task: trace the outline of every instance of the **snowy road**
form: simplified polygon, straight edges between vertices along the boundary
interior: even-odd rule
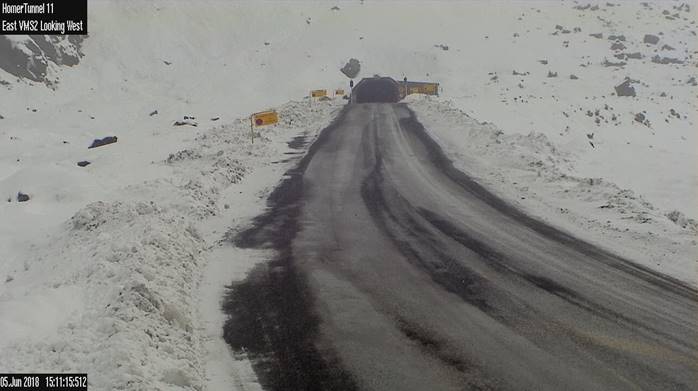
[[[231,317],[225,328],[225,340],[237,351],[246,351],[265,388],[275,390],[461,390],[465,389],[540,390],[691,390],[698,384],[698,293],[693,289],[605,252],[518,212],[453,167],[405,105],[359,104],[348,106],[333,125],[326,129],[300,164],[270,198],[271,211],[257,219],[253,228],[236,235],[238,246],[274,248],[280,255],[252,272],[247,280],[231,288],[224,308]]]

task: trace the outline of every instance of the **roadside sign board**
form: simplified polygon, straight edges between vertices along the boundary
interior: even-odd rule
[[[262,126],[269,125],[277,123],[279,119],[277,111],[270,110],[268,111],[260,112],[252,114],[251,118],[251,122],[256,126]]]
[[[421,82],[408,81],[406,82],[400,83],[399,89],[402,96],[404,97],[405,95],[419,93],[429,95],[438,95],[439,83]]]
[[[345,91],[342,89],[336,89],[335,92],[335,96],[343,96],[345,95]]]
[[[309,93],[312,95],[310,96],[314,98],[327,96],[327,90],[323,89],[321,90],[313,90]]]

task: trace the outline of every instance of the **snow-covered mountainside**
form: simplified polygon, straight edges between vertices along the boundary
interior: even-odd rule
[[[696,1],[616,2],[530,1],[412,2],[354,1],[257,2],[136,0],[89,0],[89,38],[0,37],[0,331],[0,372],[25,370],[90,372],[90,389],[219,388],[221,384],[253,385],[243,360],[233,362],[220,336],[222,319],[217,303],[226,285],[264,255],[219,245],[225,231],[244,225],[263,208],[265,196],[303,151],[286,145],[298,135],[310,141],[338,112],[343,100],[310,103],[303,98],[314,88],[348,88],[348,79],[339,71],[351,57],[361,61],[359,78],[376,74],[441,83],[440,98],[410,97],[410,106],[460,167],[526,211],[678,278],[698,286],[696,232],[698,185]],[[273,107],[280,108],[281,125],[259,129],[261,138],[250,144],[247,115]],[[117,136],[115,143],[88,150],[94,139]],[[239,368],[234,376],[227,371],[228,364]]]
[[[46,83],[48,87],[59,81],[49,77],[49,67],[54,68],[61,66],[72,66],[77,64],[82,54],[80,49],[84,36],[70,36],[66,37],[38,35],[24,36],[10,36],[0,35],[0,69],[16,77]],[[60,72],[52,72],[53,77]],[[4,81],[5,85],[9,85],[9,81]]]

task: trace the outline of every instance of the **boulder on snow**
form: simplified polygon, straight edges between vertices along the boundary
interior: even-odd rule
[[[659,41],[659,37],[655,35],[651,34],[645,34],[644,39],[643,37],[643,42],[649,44],[657,44]]]
[[[622,42],[616,41],[611,46],[611,50],[622,50],[626,49],[626,47]]]
[[[88,161],[81,161],[76,164],[80,167],[84,167],[92,163]]]
[[[26,202],[30,200],[30,196],[21,192],[18,192],[17,197],[17,201],[20,202]]]
[[[549,78],[553,78],[558,76],[558,73],[556,72],[548,71],[547,77]]]
[[[589,34],[590,36],[598,39],[602,39],[603,38],[603,34],[601,33],[593,33]]]
[[[609,35],[608,38],[608,40],[615,41],[625,41],[626,39],[627,38],[623,35]]]
[[[679,59],[667,57],[662,57],[658,55],[655,55],[652,59],[653,64],[654,63],[663,64],[683,64],[684,62],[685,61]]]
[[[571,73],[570,78],[571,80],[575,80],[579,79],[576,75],[572,74]]]
[[[117,142],[118,138],[115,136],[110,136],[100,139],[95,139],[92,144],[87,148],[89,149],[99,147]]]
[[[621,97],[622,96],[630,96],[634,97],[636,96],[636,92],[629,79],[626,79],[625,81],[617,86],[614,87],[617,96]]]
[[[361,68],[359,59],[352,58],[339,70],[349,78],[352,79],[358,76],[359,73]]]

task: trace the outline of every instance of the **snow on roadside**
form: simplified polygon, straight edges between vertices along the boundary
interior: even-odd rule
[[[259,129],[254,144],[250,143],[249,120],[245,118],[210,129],[202,129],[193,140],[172,151],[167,159],[151,164],[170,166],[173,174],[117,189],[113,201],[95,201],[81,209],[49,235],[47,240],[35,243],[31,249],[3,265],[0,289],[0,366],[3,372],[26,372],[27,367],[36,372],[88,372],[91,389],[203,389],[206,385],[225,384],[220,376],[238,376],[238,382],[245,365],[234,360],[221,337],[223,321],[218,305],[225,285],[241,275],[254,259],[254,254],[238,254],[237,259],[227,257],[221,239],[232,224],[243,223],[263,208],[264,195],[279,181],[284,172],[302,156],[306,146],[288,143],[299,136],[311,141],[341,108],[342,101],[319,102],[309,107],[307,100],[288,103],[278,108],[281,120],[279,124]],[[218,349],[218,355],[210,355],[212,349]],[[255,381],[248,375],[247,383]]]
[[[698,276],[696,272],[698,244],[696,238],[698,227],[695,220],[685,217],[682,212],[674,210],[661,210],[630,190],[621,188],[607,179],[583,177],[578,174],[574,157],[549,140],[544,134],[532,132],[527,135],[506,133],[491,124],[480,122],[454,106],[449,100],[412,94],[406,100],[420,121],[453,161],[455,166],[473,177],[496,194],[533,216],[557,226],[581,238],[597,244],[641,264],[689,283],[698,286]]]

